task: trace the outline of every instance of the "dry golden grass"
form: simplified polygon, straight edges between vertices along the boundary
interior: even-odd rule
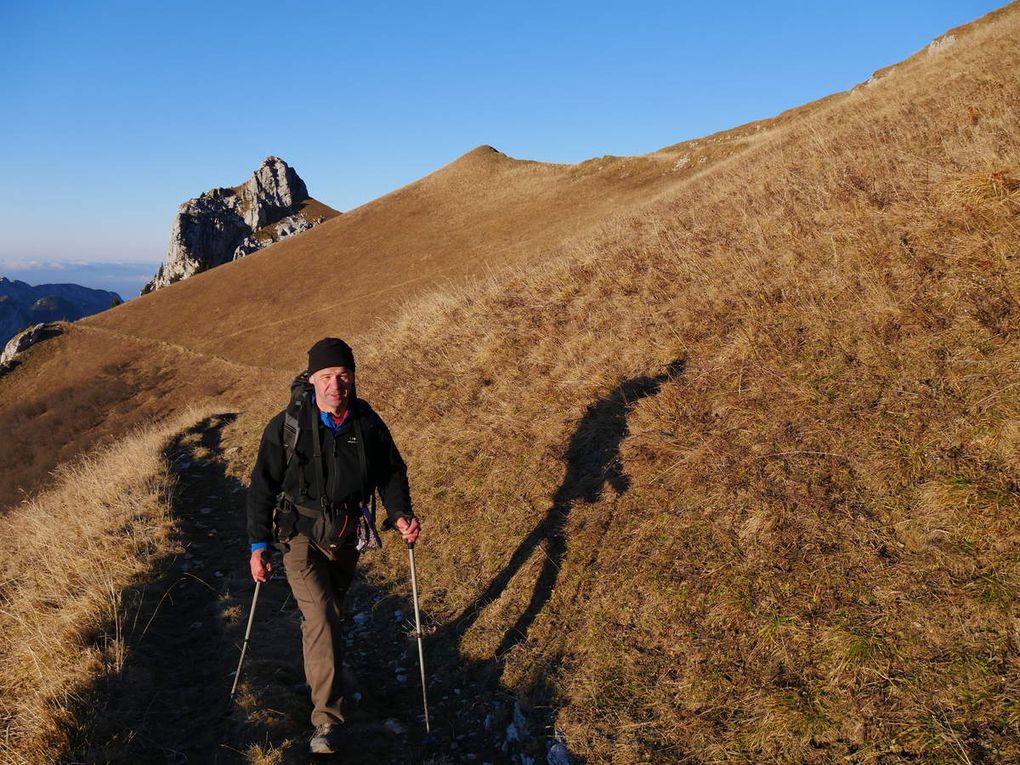
[[[595,498],[575,492],[565,524],[566,552],[544,610],[506,660],[504,680],[525,694],[553,689],[560,725],[574,748],[595,762],[816,762],[833,761],[1013,762],[1020,759],[1017,609],[1020,537],[1020,346],[1020,196],[1020,57],[1016,6],[934,54],[918,56],[875,85],[789,124],[758,146],[684,186],[657,207],[571,258],[410,308],[395,325],[360,339],[375,379],[359,383],[402,435],[428,533],[421,557],[426,606],[443,623],[468,610],[571,481],[568,445],[592,403],[609,400],[625,380],[658,375],[672,359],[686,358],[686,372],[629,406],[620,458],[630,486],[620,493],[607,482]],[[466,656],[489,656],[531,595],[545,544],[460,639]]]
[[[249,747],[245,754],[245,761],[253,765],[280,765],[283,761],[283,751],[255,744]]]
[[[0,379],[0,453],[0,509],[11,507],[49,485],[51,471],[61,464],[73,463],[91,450],[122,437],[133,429],[172,419],[194,402],[218,402],[223,409],[233,408],[228,402],[238,394],[250,398],[242,383],[248,379],[275,380],[285,386],[288,375],[272,376],[274,372],[195,353],[184,346],[134,337],[109,330],[73,324],[67,325],[65,334],[28,350],[28,360],[12,374]]]
[[[249,469],[261,426],[286,397],[286,369],[296,371],[312,339],[358,329],[359,389],[389,421],[407,458],[425,531],[418,558],[425,609],[437,629],[432,640],[456,643],[464,666],[501,654],[502,679],[538,714],[547,707],[573,750],[593,762],[1020,762],[1020,384],[1020,85],[1020,9],[1014,4],[858,88],[748,130],[679,145],[649,158],[607,158],[568,168],[518,162],[477,151],[432,176],[239,264],[198,277],[90,321],[87,326],[163,339],[191,349],[276,368],[231,367],[227,390],[246,396],[246,412],[224,431],[242,449],[234,471]],[[403,588],[403,550],[394,544],[371,564],[374,576]],[[300,288],[336,272],[350,267],[353,300]],[[479,284],[435,290],[437,279],[483,273],[472,258],[498,270]],[[397,312],[393,286],[401,272],[420,297]],[[298,289],[280,274],[304,274]]]
[[[553,165],[512,159],[487,147],[480,147],[429,176],[264,251],[124,304],[123,309],[73,324],[66,335],[32,350],[17,374],[0,379],[0,427],[9,437],[0,443],[0,460],[8,467],[0,477],[0,509],[31,495],[54,465],[74,459],[98,442],[195,400],[205,401],[229,391],[250,398],[280,388],[303,362],[305,350],[326,331],[346,336],[395,315],[403,302],[446,284],[547,258],[551,250],[648,200],[707,166],[697,163],[681,172],[673,172],[674,147],[647,158],[604,158],[577,165]],[[83,426],[56,445],[39,436],[47,422],[74,416]],[[722,138],[705,156],[738,149]]]
[[[59,760],[87,714],[93,685],[104,673],[118,672],[124,664],[125,633],[139,630],[131,603],[125,601],[125,590],[149,576],[156,557],[169,553],[171,522],[167,509],[172,480],[161,453],[170,435],[201,418],[197,412],[187,412],[169,424],[135,432],[114,445],[57,472],[53,487],[0,519],[0,533],[5,541],[5,554],[0,563],[0,699],[0,760],[9,763],[51,763]]]
[[[671,172],[676,158],[668,150],[643,157],[607,157],[575,165],[557,165],[513,159],[483,145],[420,180],[257,253],[125,304],[116,311],[88,318],[87,324],[187,345],[193,349],[244,363],[290,369],[304,362],[304,352],[327,325],[348,335],[366,330],[381,319],[391,319],[400,303],[427,293],[441,285],[483,275],[490,269],[525,265],[549,257],[573,237],[586,235],[603,220],[644,204],[665,189],[685,181],[690,172]]]

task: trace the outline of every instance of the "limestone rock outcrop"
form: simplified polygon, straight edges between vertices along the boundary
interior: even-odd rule
[[[310,198],[305,184],[296,171],[280,158],[269,156],[246,182],[238,187],[213,189],[183,203],[179,208],[172,226],[167,256],[154,278],[141,290],[144,294],[259,250],[281,239],[312,227],[339,213],[319,203],[309,205]]]
[[[36,324],[14,335],[6,344],[0,356],[0,377],[16,365],[16,357],[26,349],[39,342],[62,333],[63,329],[60,323],[51,322]]]

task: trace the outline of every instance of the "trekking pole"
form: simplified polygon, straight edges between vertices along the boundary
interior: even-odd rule
[[[237,688],[246,651],[249,641],[252,628],[256,605],[262,582],[256,581],[253,599],[243,643],[241,653],[230,694],[229,700],[232,701]]]
[[[407,546],[409,554],[413,600],[420,669],[421,673],[423,703],[425,720],[426,733],[430,735],[430,725],[426,686],[426,678],[424,662],[423,647],[416,577],[416,571],[413,542],[408,542]]]

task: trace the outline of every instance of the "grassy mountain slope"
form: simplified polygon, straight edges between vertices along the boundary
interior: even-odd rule
[[[374,333],[366,366],[384,375],[371,386],[406,435],[420,505],[429,516],[429,556],[422,555],[427,607],[438,625],[434,651],[446,640],[459,644],[459,661],[502,655],[504,681],[553,714],[574,750],[597,762],[834,761],[1014,762],[1019,758],[1017,595],[1020,591],[1020,303],[1020,62],[1018,10],[1013,5],[986,24],[957,31],[955,43],[916,57],[876,83],[786,126],[767,141],[686,185],[626,228],[572,258],[410,311],[390,332]]]
[[[76,348],[123,355],[119,332],[134,359],[165,353],[164,370],[199,370],[194,380],[219,381],[243,414],[223,431],[225,442],[240,446],[230,470],[245,475],[263,422],[284,397],[282,387],[310,341],[327,331],[350,335],[359,357],[359,388],[389,421],[405,454],[426,532],[418,554],[424,602],[430,623],[429,662],[439,676],[482,667],[520,694],[534,724],[556,723],[574,752],[593,762],[1013,762],[1020,758],[1018,594],[1020,590],[1020,303],[1020,9],[1014,4],[858,89],[729,137],[736,154],[706,139],[644,157],[548,167],[477,150],[432,176],[254,256],[86,321],[58,345],[40,348],[0,389],[2,400],[59,371],[75,376]],[[405,553],[395,545],[367,565],[379,580],[401,580]],[[350,263],[351,301],[322,283],[338,264]],[[190,375],[152,389],[173,409]],[[463,279],[493,265],[515,266],[471,287]],[[318,312],[293,315],[298,292]],[[372,294],[371,286],[402,278],[409,283]],[[297,292],[280,288],[293,273],[303,274]]]
[[[65,333],[25,352],[27,358],[10,374],[0,380],[0,460],[4,467],[0,487],[0,507],[9,507],[52,484],[51,472],[58,466],[73,463],[99,445],[118,439],[140,426],[172,418],[197,401],[227,408],[250,379],[270,380],[273,372],[195,353],[184,347],[78,324],[65,325]],[[286,385],[286,375],[277,375],[278,384]]]
[[[441,283],[551,256],[562,243],[682,180],[687,174],[674,171],[670,156],[607,158],[573,166],[514,160],[484,145],[419,181],[242,260],[175,285],[175,292],[161,291],[132,302],[121,310],[96,318],[94,325],[187,345],[194,350],[248,363],[289,368],[300,366],[304,349],[324,331],[353,332],[366,330],[381,317],[394,317],[401,303]]]
[[[18,372],[0,381],[0,414],[11,434],[5,451],[11,467],[0,477],[0,507],[39,489],[52,468],[92,447],[98,439],[117,437],[157,412],[172,413],[188,402],[205,399],[205,388],[234,393],[239,406],[273,389],[303,365],[305,349],[325,333],[348,336],[398,314],[403,304],[439,285],[461,284],[497,269],[520,267],[552,257],[569,242],[648,202],[667,189],[700,174],[718,158],[744,149],[752,140],[722,135],[693,162],[676,167],[677,159],[690,153],[681,144],[650,157],[606,157],[575,165],[552,165],[512,159],[488,147],[480,147],[418,182],[247,257],[154,292],[83,322],[45,351],[30,351]],[[51,426],[33,415],[44,406],[51,421],[77,421],[78,427],[65,433],[57,449],[42,435]],[[247,383],[236,387],[224,364],[231,361],[252,372]],[[131,366],[147,392],[129,391],[132,383],[117,372]],[[176,384],[163,373],[172,368]]]
[[[0,761],[13,765],[62,762],[71,738],[88,737],[79,720],[89,716],[97,695],[91,687],[98,677],[123,670],[130,638],[148,625],[138,623],[139,593],[130,589],[150,580],[154,562],[179,552],[168,507],[175,480],[164,452],[167,441],[202,417],[199,411],[189,410],[154,427],[138,428],[123,440],[97,451],[79,463],[62,467],[41,494],[0,518],[0,529],[8,541],[0,568],[0,652],[5,664],[0,681]]]

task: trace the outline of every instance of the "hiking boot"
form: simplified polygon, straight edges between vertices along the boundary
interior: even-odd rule
[[[340,727],[337,723],[324,723],[317,726],[309,742],[309,750],[310,754],[325,755],[336,753],[337,745],[337,739]]]

